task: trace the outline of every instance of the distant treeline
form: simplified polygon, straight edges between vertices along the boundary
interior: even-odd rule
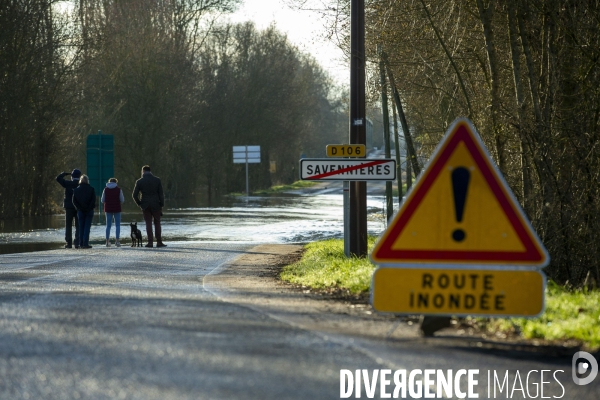
[[[297,165],[301,154],[320,156],[326,144],[345,141],[348,122],[343,96],[316,62],[293,46],[274,27],[259,32],[252,24],[224,25],[217,22],[219,16],[234,9],[239,0],[83,0],[69,3],[75,8],[60,8],[62,2],[50,0],[8,0],[0,2],[0,218],[47,214],[62,199],[53,177],[78,166],[85,174],[85,137],[100,130],[115,137],[115,174],[127,194],[140,174],[141,166],[149,164],[162,180],[171,205],[201,198],[210,200],[221,194],[245,190],[245,166],[232,163],[232,145],[261,145],[263,163],[251,165],[251,190],[297,180]],[[271,160],[276,162],[276,173],[269,172]]]

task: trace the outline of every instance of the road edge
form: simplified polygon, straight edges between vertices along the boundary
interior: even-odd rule
[[[477,349],[505,354],[509,353],[521,357],[538,357],[543,356],[563,358],[570,357],[582,348],[579,346],[563,346],[542,343],[534,340],[519,339],[503,340],[499,338],[489,338],[476,333],[464,336],[457,335],[457,328],[448,328],[437,332],[435,337],[427,338],[421,337],[414,318],[375,313],[370,305],[364,305],[341,298],[333,298],[283,282],[277,277],[281,268],[299,257],[303,246],[292,244],[262,244],[252,248],[246,253],[217,267],[204,277],[203,282],[204,288],[221,300],[247,307],[280,321],[298,328],[311,331],[326,337],[336,337],[338,341],[349,344],[350,334],[357,335],[365,340],[408,341],[428,345]],[[370,346],[362,346],[364,350]]]

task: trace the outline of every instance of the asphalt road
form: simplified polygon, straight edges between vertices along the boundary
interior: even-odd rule
[[[354,349],[325,340],[309,332],[295,328],[250,309],[223,302],[203,289],[202,276],[248,249],[247,245],[203,244],[160,250],[121,248],[43,252],[0,257],[0,399],[238,399],[335,398],[339,393],[339,370],[341,365],[355,368],[376,368],[376,363]]]
[[[439,369],[480,368],[480,398],[506,398],[501,396],[487,397],[485,372],[492,369],[501,374],[510,369],[510,384],[512,388],[516,370],[521,372],[523,384],[528,370],[564,370],[559,375],[566,394],[561,398],[597,399],[598,380],[589,386],[576,386],[570,379],[570,360],[482,350],[449,345],[439,345],[407,335],[381,337],[354,333],[351,316],[324,333],[319,321],[331,321],[326,311],[315,311],[309,324],[292,309],[279,308],[279,303],[272,298],[262,301],[259,289],[252,305],[225,294],[226,289],[211,290],[202,283],[204,278],[227,270],[226,265],[239,256],[252,251],[248,245],[207,243],[172,246],[165,249],[97,248],[85,251],[64,250],[0,256],[0,399],[340,399],[340,370],[375,369]],[[559,398],[561,391],[551,375],[546,374],[546,396]],[[526,398],[519,389],[511,398]],[[293,304],[305,308],[301,299]],[[540,381],[534,373],[531,382]]]

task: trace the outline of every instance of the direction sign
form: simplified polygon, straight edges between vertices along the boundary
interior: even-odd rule
[[[428,165],[396,215],[374,248],[371,257],[375,263],[396,266],[420,264],[445,264],[522,266],[537,268],[546,266],[549,261],[549,256],[502,176],[495,166],[475,129],[467,119],[460,119],[455,121],[432,156]]]
[[[545,275],[538,271],[506,270],[417,269],[416,269],[378,268],[373,275],[371,303],[376,311],[406,314],[441,315],[520,316],[532,317],[540,315],[544,309],[544,294],[546,283]]]
[[[233,163],[260,163],[260,146],[233,146]]]
[[[345,144],[343,145],[327,145],[326,149],[328,157],[366,157],[366,146],[362,144],[354,145]]]
[[[246,164],[246,195],[249,196],[249,179],[248,164],[253,163],[260,163],[260,146],[233,146],[233,163],[242,164]]]
[[[396,161],[393,159],[358,159],[354,160],[346,159],[300,159],[300,179],[307,180],[353,181],[392,181],[396,179]]]

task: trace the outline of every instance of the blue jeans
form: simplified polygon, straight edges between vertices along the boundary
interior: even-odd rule
[[[106,212],[105,214],[106,218],[106,240],[109,240],[113,217],[114,217],[116,232],[116,239],[119,240],[120,236],[120,230],[121,212],[113,213]]]
[[[94,209],[87,211],[78,211],[79,229],[80,238],[79,242],[81,246],[89,246],[89,238],[91,226],[94,215]]]

